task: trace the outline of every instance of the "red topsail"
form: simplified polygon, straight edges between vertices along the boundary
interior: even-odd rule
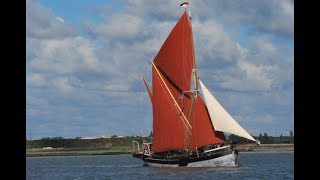
[[[194,55],[193,50],[192,33],[188,18],[186,11],[184,13],[169,35],[156,56],[154,61],[157,66],[176,89],[180,91],[186,91],[190,90],[190,85],[192,68]]]

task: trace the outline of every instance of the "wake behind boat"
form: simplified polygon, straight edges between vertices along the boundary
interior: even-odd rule
[[[153,110],[153,143],[143,143],[143,151],[140,150],[138,143],[138,152],[132,154],[134,157],[142,159],[145,166],[162,167],[176,167],[180,166],[195,167],[230,166],[236,165],[238,154],[237,150],[233,148],[230,142],[228,142],[224,133],[231,133],[248,139],[254,141],[258,142],[238,124],[220,104],[197,76],[197,73],[192,32],[191,15],[189,10],[186,7],[184,12],[162,46],[155,58],[151,61],[152,71],[152,90],[148,85],[144,78],[143,79],[149,94]],[[190,3],[181,5],[187,7]],[[200,84],[201,92],[198,87]]]

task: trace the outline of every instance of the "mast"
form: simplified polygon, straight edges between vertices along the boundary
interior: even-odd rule
[[[191,49],[193,56],[192,60],[193,62],[192,76],[193,76],[194,93],[194,98],[196,98],[198,94],[198,84],[197,79],[198,81],[197,74],[196,63],[195,59],[194,46],[193,38],[192,23],[191,11],[187,8],[185,8],[186,13],[187,11],[188,16],[190,29],[191,35]]]
[[[186,92],[192,92],[191,103],[190,111],[188,119],[192,126],[193,128],[197,120],[199,115],[196,111],[200,108],[195,107],[197,106],[196,102],[198,93],[197,80],[197,76],[196,65],[194,49],[193,35],[192,26],[192,22],[191,11],[187,8],[189,7],[189,3],[188,1],[188,6],[186,6],[184,10],[185,12],[188,16],[188,24],[190,31],[189,30],[190,35],[186,37],[191,38],[187,41],[190,42],[187,46],[191,52],[192,68],[192,76],[190,80],[191,84],[193,79],[193,90],[190,85],[190,90]],[[195,137],[195,135],[196,129],[192,129],[192,133],[190,138],[190,136],[185,136],[185,143],[187,148],[193,150],[195,146],[195,141],[197,141]]]

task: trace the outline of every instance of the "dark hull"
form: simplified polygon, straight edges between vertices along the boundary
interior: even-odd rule
[[[143,153],[133,153],[132,155],[133,157],[143,159],[144,156]]]
[[[162,167],[176,167],[180,166],[195,167],[202,167],[223,166],[229,166],[236,165],[236,163],[238,152],[235,150],[229,149],[225,149],[220,151],[207,153],[203,154],[200,156],[195,155],[191,156],[182,157],[174,158],[176,157],[157,158],[145,156],[142,158],[145,166]]]

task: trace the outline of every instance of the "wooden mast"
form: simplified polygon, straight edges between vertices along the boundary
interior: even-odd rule
[[[193,124],[193,121],[196,120],[192,118],[194,113],[195,107],[195,102],[197,98],[198,93],[197,80],[197,74],[196,67],[195,56],[194,49],[193,36],[192,25],[191,21],[192,19],[190,10],[187,8],[185,8],[185,12],[186,10],[188,15],[188,19],[190,30],[191,36],[188,37],[191,37],[191,44],[192,58],[192,62],[193,66],[192,73],[194,85],[193,96],[191,99],[191,107],[189,117],[189,122]],[[189,143],[188,142],[188,146],[189,150],[191,148],[191,144],[190,142],[192,138],[187,140]],[[191,135],[192,137],[192,134]]]

